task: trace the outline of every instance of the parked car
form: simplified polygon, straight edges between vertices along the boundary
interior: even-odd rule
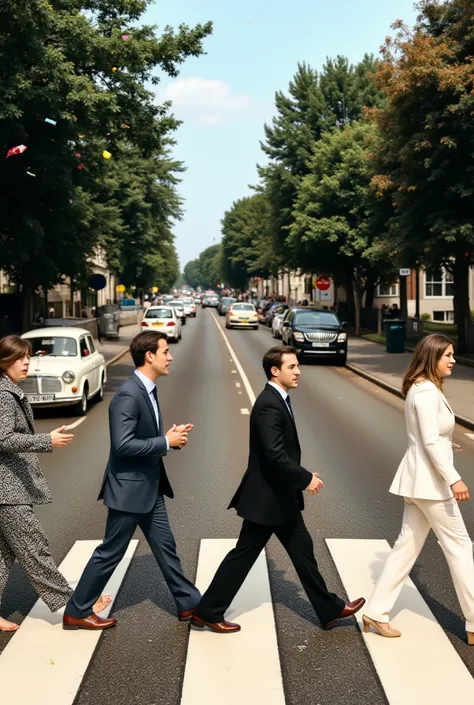
[[[217,307],[218,313],[221,316],[225,316],[229,309],[232,304],[237,302],[237,299],[232,297],[221,297]]]
[[[202,300],[202,308],[210,307],[217,308],[219,302],[219,298],[217,295],[213,294],[214,295],[206,295]]]
[[[186,298],[181,299],[186,316],[195,317],[196,317],[196,313],[197,311],[195,303],[193,299],[188,297]]]
[[[256,309],[252,304],[239,302],[232,304],[226,315],[226,328],[230,329],[234,327],[251,327],[254,329],[258,329],[258,319]]]
[[[141,323],[142,328],[149,328],[162,330],[167,336],[170,342],[178,343],[182,336],[182,324],[175,308],[171,306],[162,305],[160,306],[152,306],[148,308]]]
[[[175,307],[176,313],[182,324],[183,325],[187,324],[186,323],[186,314],[184,310],[183,304],[181,301],[177,300],[172,300],[167,303],[168,307],[169,306]]]
[[[271,305],[266,314],[265,322],[266,326],[271,328],[272,326],[274,316],[278,313],[284,312],[289,308],[288,304],[284,303],[278,303],[278,302]]]
[[[82,416],[86,414],[89,400],[96,396],[100,402],[104,395],[104,387],[107,380],[107,371],[103,355],[96,350],[91,333],[87,329],[66,326],[41,328],[24,333],[22,337],[30,342],[32,349],[32,357],[27,378],[19,384],[33,407],[73,406],[75,415]]]
[[[272,324],[272,335],[274,338],[281,339],[281,335],[282,327],[285,316],[287,312],[285,311],[276,314],[273,319]]]
[[[283,343],[295,347],[301,360],[312,358],[333,359],[337,364],[344,365],[347,359],[347,334],[343,329],[346,324],[341,322],[335,313],[305,308],[296,308],[290,310],[282,324],[282,335]]]

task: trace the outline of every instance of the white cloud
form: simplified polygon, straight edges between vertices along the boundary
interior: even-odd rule
[[[173,111],[177,117],[185,119],[191,118],[200,124],[210,126],[224,124],[237,115],[247,111],[252,107],[252,99],[250,95],[233,93],[231,86],[223,81],[206,79],[194,77],[179,78],[171,83],[163,90],[159,92],[158,97],[160,101],[173,101]]]

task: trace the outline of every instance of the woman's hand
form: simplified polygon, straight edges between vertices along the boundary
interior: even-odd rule
[[[457,502],[464,502],[469,500],[470,496],[468,488],[462,480],[459,480],[451,486],[451,488],[454,494],[454,498],[455,498]]]
[[[50,432],[53,448],[61,448],[69,446],[75,436],[72,434],[64,434],[63,430],[67,427],[64,425]]]

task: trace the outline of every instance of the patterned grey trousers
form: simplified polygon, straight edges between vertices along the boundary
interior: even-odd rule
[[[67,581],[59,571],[50,553],[48,542],[41,525],[31,505],[0,505],[0,601],[7,582],[10,571],[15,559],[22,566],[34,588],[51,611],[55,612],[66,605],[73,592]]]

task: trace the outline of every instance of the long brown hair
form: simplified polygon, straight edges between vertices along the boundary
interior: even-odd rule
[[[402,395],[405,399],[409,390],[414,383],[423,379],[431,381],[441,390],[443,381],[437,370],[438,363],[448,346],[454,346],[453,340],[442,334],[432,334],[425,337],[417,344],[409,367],[403,380],[402,389]]]
[[[15,362],[23,357],[27,354],[31,355],[32,349],[29,341],[17,335],[9,335],[0,339],[0,376],[4,374],[6,370]]]

